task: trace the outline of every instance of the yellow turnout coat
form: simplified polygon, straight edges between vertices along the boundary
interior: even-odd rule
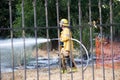
[[[72,36],[72,34],[69,28],[65,27],[61,33],[60,40],[60,41],[64,43],[63,46],[64,50],[68,51],[72,51],[73,49],[73,41],[71,40]]]

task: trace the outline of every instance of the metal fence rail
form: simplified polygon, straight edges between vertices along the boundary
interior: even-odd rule
[[[22,24],[21,28],[13,28],[12,9],[12,0],[8,0],[9,8],[9,15],[10,23],[9,21],[10,27],[8,28],[0,28],[1,32],[3,30],[9,30],[10,32],[10,43],[11,45],[9,51],[11,53],[10,55],[6,54],[11,57],[9,58],[11,59],[6,60],[6,62],[10,60],[11,61],[9,67],[8,65],[4,67],[3,61],[6,55],[2,53],[6,51],[6,47],[5,49],[2,40],[0,43],[1,44],[0,49],[0,80],[56,80],[89,80],[110,80],[108,79],[114,80],[120,80],[120,76],[118,72],[116,72],[116,71],[120,71],[119,68],[116,70],[115,69],[116,64],[115,63],[114,57],[115,53],[113,49],[114,49],[113,41],[113,26],[117,27],[120,23],[113,23],[113,12],[112,5],[113,1],[111,0],[109,2],[110,11],[109,15],[110,19],[110,23],[108,24],[103,24],[102,17],[102,10],[101,6],[102,4],[102,0],[98,0],[98,4],[99,14],[100,23],[98,24],[93,24],[92,21],[92,4],[91,0],[88,1],[89,16],[88,23],[86,23],[82,24],[82,15],[81,4],[82,6],[81,0],[77,0],[79,4],[75,4],[78,6],[78,22],[79,22],[77,26],[73,26],[71,25],[72,29],[77,28],[79,29],[79,37],[80,37],[79,41],[82,42],[83,42],[82,35],[82,26],[87,25],[89,29],[89,38],[90,48],[87,48],[90,54],[95,53],[94,49],[95,45],[93,39],[95,38],[93,34],[93,27],[96,26],[100,27],[100,33],[99,31],[100,36],[100,40],[104,39],[103,26],[109,26],[110,37],[109,42],[111,59],[109,60],[111,67],[106,69],[106,65],[105,60],[106,59],[105,54],[105,46],[101,41],[100,44],[100,48],[99,46],[100,52],[100,53],[98,56],[96,55],[97,58],[94,60],[93,59],[95,56],[93,55],[88,56],[90,57],[88,67],[84,72],[84,66],[85,66],[83,62],[80,63],[82,64],[78,66],[78,72],[75,73],[61,74],[60,69],[61,71],[60,64],[60,62],[58,61],[59,63],[57,63],[57,67],[51,67],[51,62],[50,43],[50,38],[49,29],[53,29],[57,30],[58,38],[59,39],[60,31],[59,26],[59,21],[60,17],[59,8],[60,8],[59,1],[61,0],[53,0],[57,2],[55,3],[56,7],[56,19],[57,25],[55,26],[49,26],[48,15],[48,0],[44,0],[45,4],[44,2],[45,14],[42,15],[45,15],[46,26],[44,27],[38,26],[37,21],[37,15],[39,15],[36,11],[36,1],[38,0],[33,0],[33,5],[34,23],[33,21],[34,25],[33,27],[26,27],[25,24],[25,16],[24,9],[25,3],[24,5],[24,0],[21,1],[22,17]],[[26,35],[26,30],[34,30],[34,35],[35,39],[33,39],[33,42],[35,42],[34,47],[35,45],[35,59],[32,64],[35,64],[34,69],[29,69],[27,65],[28,65],[28,62],[27,61],[29,50],[32,51],[30,47],[28,50],[27,45],[27,39],[25,35]],[[41,64],[39,64],[39,60],[47,60],[45,59],[40,59],[39,56],[39,45],[38,47],[39,41],[37,32],[40,30],[46,30],[46,42],[47,50],[46,48],[48,66]],[[14,31],[16,31],[17,30],[21,30],[22,32],[22,45],[23,51],[19,51],[23,53],[22,54],[23,61],[22,65],[18,66],[19,65],[16,66],[16,55],[14,37]],[[71,13],[70,8],[72,3],[71,1],[73,0],[67,0],[67,12],[68,16],[69,24],[71,24]],[[4,71],[4,69],[7,69],[8,70],[7,67],[11,70],[10,71]],[[112,73],[110,74],[110,78],[107,77],[109,77],[106,72]],[[80,45],[80,50],[84,50],[83,46],[81,47]],[[60,50],[58,45],[58,53],[59,55],[60,51]],[[99,67],[100,68],[96,68],[97,62]],[[115,55],[119,55],[119,49],[116,50],[118,50],[118,54]],[[96,73],[100,71],[103,73]],[[44,68],[40,66],[45,66],[45,68]],[[59,41],[58,39],[58,44],[59,46]],[[120,47],[119,44],[118,47]],[[99,60],[97,60],[98,57]],[[21,58],[20,62],[22,60]],[[118,64],[120,64],[119,61]],[[22,68],[19,67],[23,66],[22,67]],[[20,68],[18,69],[17,67],[18,67]],[[101,61],[102,63],[99,62]],[[59,56],[58,59],[59,60]],[[111,78],[112,75],[112,79]]]

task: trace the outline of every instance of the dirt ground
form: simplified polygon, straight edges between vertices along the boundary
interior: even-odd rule
[[[78,71],[73,73],[67,73],[69,72],[62,74],[61,75],[60,71],[59,67],[55,68],[51,68],[50,71],[47,69],[39,69],[37,72],[37,69],[28,69],[27,68],[26,73],[25,75],[25,70],[23,69],[19,69],[16,71],[14,71],[14,80],[38,80],[37,78],[39,78],[39,80],[93,80],[93,79],[96,80],[113,80],[113,77],[115,78],[114,80],[120,80],[120,68],[115,68],[113,73],[113,69],[111,68],[105,67],[104,71],[102,66],[100,66],[96,68],[95,64],[94,67],[94,68],[90,66],[88,67],[87,68],[84,72],[82,72],[82,68],[80,67],[78,67]],[[5,73],[1,73],[1,80],[13,80],[13,74],[12,72],[9,72]],[[46,51],[43,51],[39,50],[38,52],[39,56],[40,56],[44,57],[48,55]],[[58,50],[57,52],[53,50],[53,51],[50,52],[50,57],[58,57]],[[35,56],[35,54],[32,55]],[[114,72],[114,77],[113,75]]]
[[[103,71],[102,67],[100,68],[94,68],[94,76],[93,73],[93,69],[92,67],[88,67],[86,70],[86,71],[83,72],[83,76],[82,73],[82,69],[80,68],[78,68],[78,71],[73,73],[68,73],[60,74],[60,72],[59,68],[55,68],[50,70],[50,74],[49,71],[46,69],[40,69],[38,73],[39,76],[37,76],[37,71],[36,69],[32,70],[26,70],[26,80],[37,80],[37,77],[39,77],[39,80],[93,80],[93,76],[94,78],[94,80],[104,80],[103,78],[104,76],[105,80],[113,80],[113,73],[111,68],[106,68],[104,72],[105,75],[103,75]],[[15,70],[14,76],[14,80],[24,80],[24,74],[25,76],[24,70],[17,70],[16,72]],[[13,77],[12,73],[4,73],[1,75],[2,79],[0,80],[12,80],[12,75]],[[120,80],[120,69],[115,69],[114,71],[115,75],[114,73],[115,80]]]

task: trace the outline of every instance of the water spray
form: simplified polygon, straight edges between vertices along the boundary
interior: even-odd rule
[[[1,45],[0,46],[1,51],[6,52],[6,54],[2,54],[3,57],[3,55],[9,55],[11,54],[7,54],[12,52],[10,52],[11,46],[12,43],[14,47],[14,50],[18,49],[16,52],[14,51],[16,53],[17,52],[16,56],[17,54],[19,57],[19,53],[22,54],[22,51],[18,51],[18,50],[22,50],[23,49],[23,45],[24,43],[22,38],[17,38],[19,39],[13,39],[13,41],[15,42],[11,43],[11,39],[1,40],[0,41]],[[79,40],[71,38],[71,40],[75,41],[80,44],[85,51],[85,53],[87,56],[87,62],[84,68],[83,67],[83,71],[85,71],[87,67],[89,62],[89,58],[87,49],[86,48]],[[36,39],[34,38],[26,38],[25,40],[25,44],[26,48],[32,45],[36,45],[35,44]],[[37,42],[38,44],[52,41],[57,40],[61,40],[58,38],[49,39],[43,38],[37,38]],[[5,62],[8,67],[9,62],[10,63],[12,63],[8,61],[10,61],[10,56],[8,58],[8,59],[7,61],[5,57],[5,60],[2,56],[3,59],[4,62],[3,63]]]

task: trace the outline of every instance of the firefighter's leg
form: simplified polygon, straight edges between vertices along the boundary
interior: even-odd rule
[[[72,67],[76,68],[76,64],[73,58],[70,58],[70,56],[66,56],[67,64],[70,66],[68,67],[74,68]]]
[[[67,72],[67,67],[65,62],[65,58],[61,58],[61,72],[63,73]]]
[[[68,51],[64,52],[66,53],[65,58],[67,63],[72,70],[73,71],[77,71],[76,62],[75,64],[74,57],[72,56],[70,56],[70,52]]]
[[[61,57],[60,55],[61,59],[61,72],[63,73],[67,72],[67,68],[65,58],[61,50]]]
[[[77,71],[77,67],[75,62],[73,58],[69,58],[71,57],[69,56],[68,55],[67,62],[70,68],[70,72],[76,72]]]

